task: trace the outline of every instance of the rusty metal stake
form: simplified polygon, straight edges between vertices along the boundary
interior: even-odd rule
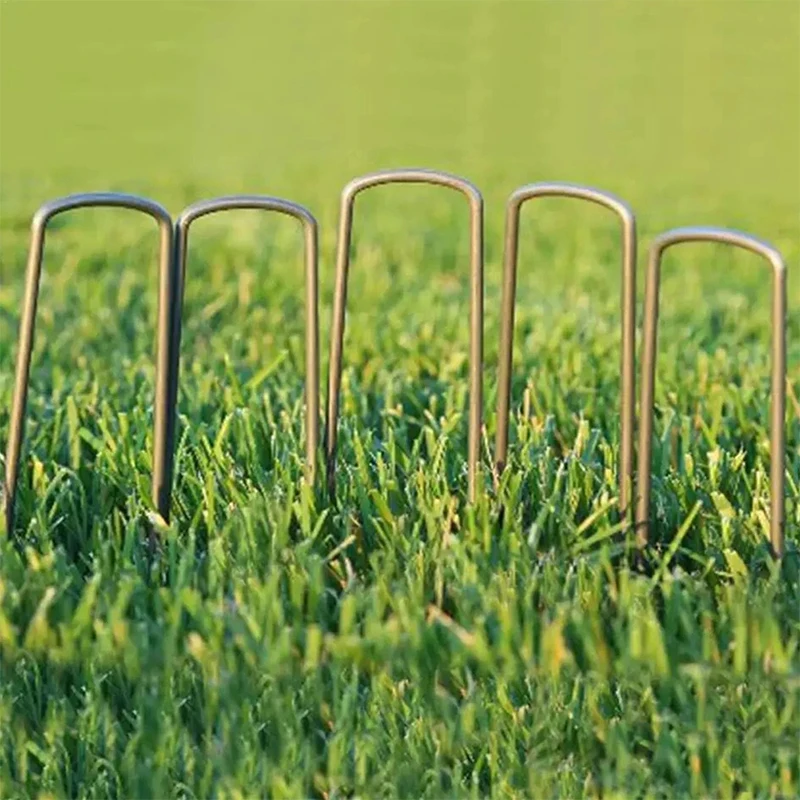
[[[175,259],[177,274],[176,302],[173,315],[170,370],[174,392],[170,399],[170,433],[174,437],[180,355],[181,325],[189,231],[191,224],[200,217],[224,211],[249,209],[275,212],[292,217],[302,224],[305,241],[305,300],[306,304],[305,349],[306,453],[306,477],[312,483],[315,475],[319,430],[319,350],[318,297],[318,228],[316,219],[306,208],[290,201],[268,196],[250,195],[234,195],[196,202],[185,209],[175,223]],[[173,469],[173,456],[171,452],[167,472],[171,479]]]
[[[771,388],[771,506],[770,537],[773,554],[778,558],[782,556],[784,547],[784,499],[786,356],[786,269],[781,254],[768,243],[741,232],[719,228],[701,227],[685,227],[668,231],[657,237],[650,248],[646,289],[640,413],[641,417],[638,452],[636,525],[638,545],[643,548],[648,539],[655,371],[661,261],[665,251],[674,245],[692,242],[716,242],[748,250],[766,259],[772,269],[772,365]]]
[[[620,511],[624,518],[629,512],[633,478],[633,455],[635,388],[635,298],[637,241],[635,216],[626,203],[610,194],[594,188],[566,183],[535,183],[520,188],[513,192],[507,204],[504,256],[503,291],[498,386],[497,423],[495,450],[495,473],[498,480],[506,465],[507,457],[510,394],[520,213],[522,205],[529,200],[545,197],[566,197],[584,200],[600,205],[614,212],[622,223],[621,307],[622,311],[621,391],[620,404],[621,436],[619,472]]]
[[[16,374],[7,445],[4,496],[6,530],[10,534],[13,530],[16,493],[19,473],[34,332],[47,223],[55,216],[74,209],[92,207],[114,207],[130,209],[149,215],[158,223],[160,231],[160,252],[158,310],[158,336],[156,360],[156,393],[154,409],[154,440],[152,502],[164,520],[168,519],[171,483],[167,478],[167,467],[172,446],[168,430],[167,412],[171,390],[169,383],[169,358],[170,316],[175,285],[172,257],[172,221],[168,212],[156,202],[133,195],[113,193],[87,193],[72,195],[51,201],[40,207],[33,217],[17,358]]]
[[[373,173],[354,179],[345,186],[341,198],[337,251],[335,292],[331,338],[327,406],[326,444],[328,494],[333,500],[335,492],[336,448],[343,347],[354,199],[363,190],[380,185],[398,183],[428,184],[446,187],[460,192],[469,200],[471,229],[470,354],[469,373],[470,377],[468,452],[468,502],[475,502],[482,416],[483,305],[483,201],[479,190],[467,180],[444,172],[422,169],[400,169]]]

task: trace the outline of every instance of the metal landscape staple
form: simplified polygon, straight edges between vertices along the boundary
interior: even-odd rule
[[[152,500],[156,509],[164,519],[168,519],[171,483],[167,473],[172,446],[169,430],[168,411],[171,397],[169,353],[170,349],[170,319],[174,300],[175,272],[172,254],[173,228],[171,216],[162,206],[151,200],[133,195],[117,193],[85,193],[72,195],[51,201],[40,207],[33,217],[18,349],[16,373],[7,444],[4,495],[6,531],[12,532],[27,400],[37,307],[47,225],[55,216],[75,209],[107,207],[125,208],[147,214],[157,221],[160,231],[160,252],[156,368],[156,393],[154,409],[154,442]]]
[[[627,204],[609,193],[591,187],[564,183],[534,183],[520,188],[513,192],[507,203],[504,255],[503,290],[498,380],[497,423],[495,450],[495,475],[499,478],[506,466],[508,443],[509,411],[513,352],[513,338],[520,214],[522,205],[529,200],[546,197],[564,197],[585,200],[608,208],[618,216],[622,224],[621,308],[622,312],[621,330],[622,350],[621,355],[620,424],[621,438],[619,460],[619,477],[620,509],[623,517],[628,515],[633,476],[633,457],[635,386],[635,322],[636,258],[637,244],[635,216]]]
[[[273,197],[257,195],[233,195],[196,202],[185,209],[175,223],[175,258],[177,275],[176,300],[172,325],[170,371],[174,392],[170,399],[170,442],[174,442],[174,424],[177,400],[183,301],[185,286],[189,231],[192,223],[201,217],[225,211],[244,209],[261,210],[290,216],[301,223],[304,232],[305,268],[305,345],[306,469],[308,480],[314,482],[319,432],[319,334],[318,291],[318,226],[315,218],[307,208],[290,201]],[[172,478],[174,453],[170,451],[167,475]]]
[[[777,557],[783,556],[785,502],[784,495],[786,363],[786,269],[781,254],[768,243],[742,232],[722,228],[704,227],[683,227],[662,233],[652,243],[649,254],[645,303],[637,480],[636,530],[639,545],[644,546],[648,542],[655,372],[661,261],[666,250],[681,243],[698,242],[715,242],[751,251],[767,260],[772,270],[772,345],[770,465],[771,479],[771,504],[770,537],[773,554]]]
[[[465,179],[444,172],[424,169],[399,169],[373,173],[354,179],[344,187],[341,198],[336,265],[336,278],[330,350],[326,435],[327,475],[329,496],[334,499],[339,398],[342,369],[342,357],[354,203],[357,195],[368,188],[391,183],[429,184],[454,189],[462,193],[469,201],[471,234],[470,255],[470,325],[468,467],[468,500],[474,502],[476,493],[482,414],[483,318],[483,200],[478,188]]]

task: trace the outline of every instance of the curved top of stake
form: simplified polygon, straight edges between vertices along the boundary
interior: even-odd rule
[[[775,272],[784,272],[786,268],[783,258],[778,250],[769,243],[755,236],[731,229],[703,226],[690,226],[672,229],[661,234],[651,244],[651,253],[655,255],[660,253],[672,246],[680,243],[703,242],[716,242],[742,248],[767,259]]]
[[[50,201],[42,205],[35,213],[32,220],[32,230],[39,230],[45,226],[50,219],[59,214],[70,210],[88,207],[112,207],[132,209],[148,214],[162,224],[172,225],[172,219],[167,210],[160,204],[152,200],[138,196],[124,193],[104,192],[89,192],[70,195]]]
[[[461,192],[467,197],[473,205],[482,205],[483,201],[482,195],[476,186],[469,181],[456,175],[442,171],[420,168],[406,168],[376,171],[353,179],[345,186],[342,192],[342,200],[350,200],[363,190],[379,185],[393,183],[419,183],[445,186]]]
[[[218,212],[237,209],[246,210],[269,210],[284,214],[298,219],[305,224],[316,227],[317,221],[310,211],[303,206],[290,201],[275,197],[258,195],[231,195],[196,202],[185,208],[181,213],[176,222],[177,228],[184,229],[198,218]]]
[[[601,205],[614,211],[627,223],[633,223],[635,219],[634,213],[625,201],[610,193],[602,190],[587,186],[565,182],[540,182],[526,185],[517,189],[509,196],[508,206],[518,206],[527,200],[537,197],[569,197],[586,200]]]

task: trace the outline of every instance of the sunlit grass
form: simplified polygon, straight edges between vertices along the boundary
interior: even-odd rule
[[[615,515],[618,382],[617,244],[601,224],[578,240],[563,209],[544,211],[544,231],[522,258],[529,275],[546,259],[551,280],[545,293],[532,277],[521,280],[518,310],[511,462],[496,500],[487,489],[473,510],[465,505],[465,416],[468,289],[459,208],[434,194],[417,212],[437,219],[436,235],[398,238],[394,204],[377,201],[365,212],[353,267],[343,392],[337,508],[302,487],[302,265],[293,227],[263,221],[252,244],[199,228],[189,263],[174,520],[155,563],[149,562],[144,533],[150,474],[155,256],[147,231],[129,242],[103,232],[94,243],[76,217],[51,238],[32,385],[26,466],[19,501],[19,529],[2,543],[1,775],[4,796],[33,793],[138,796],[266,791],[277,796],[497,794],[569,795],[615,789],[625,793],[795,794],[799,783],[797,706],[800,683],[797,554],[800,418],[789,402],[788,558],[781,569],[766,553],[768,328],[760,311],[753,328],[739,323],[738,309],[764,306],[769,288],[749,279],[752,260],[733,263],[714,248],[693,252],[704,270],[727,264],[731,287],[695,311],[677,262],[665,275],[665,305],[682,309],[663,318],[654,472],[655,554],[648,574],[630,572]],[[493,435],[498,283],[494,262],[487,287],[487,443]],[[2,421],[6,425],[11,376],[4,373]],[[327,322],[331,299],[326,285],[322,318]],[[18,287],[3,302],[10,318]],[[266,255],[256,243],[276,235]],[[789,342],[800,334],[792,315]]]

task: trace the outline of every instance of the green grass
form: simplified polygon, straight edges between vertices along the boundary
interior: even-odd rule
[[[145,544],[151,468],[156,239],[152,223],[109,211],[66,215],[49,236],[38,322],[17,530],[0,539],[0,797],[693,796],[790,797],[800,793],[800,314],[799,158],[800,95],[795,4],[392,3],[164,5],[173,34],[154,34],[149,3],[6,4],[0,6],[0,380],[0,443],[6,439],[29,220],[38,202],[70,191],[105,188],[140,191],[178,211],[190,200],[240,190],[281,194],[308,204],[321,220],[320,295],[325,385],[338,190],[352,175],[379,167],[414,164],[452,169],[474,179],[486,195],[485,464],[494,438],[503,202],[514,186],[541,178],[589,181],[624,195],[639,214],[642,250],[665,227],[693,222],[737,226],[772,240],[789,262],[786,559],[778,566],[768,555],[769,278],[757,258],[706,245],[670,253],[664,268],[654,456],[653,548],[644,574],[627,567],[628,545],[615,520],[619,337],[619,244],[611,217],[568,201],[543,201],[524,210],[517,310],[510,468],[497,495],[486,485],[474,509],[465,505],[468,312],[467,220],[464,199],[431,189],[381,189],[359,199],[345,345],[337,509],[303,486],[303,277],[300,236],[293,222],[245,213],[200,222],[193,228],[185,309],[174,518],[153,561]],[[92,56],[118,48],[127,56],[92,70]],[[49,102],[26,106],[26,91],[47,87]],[[45,21],[43,45],[33,48],[34,25]],[[291,68],[280,81],[266,71],[280,62]],[[148,54],[145,72],[134,71],[131,56]]]

